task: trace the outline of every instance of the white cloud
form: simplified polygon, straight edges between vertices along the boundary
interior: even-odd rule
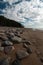
[[[32,28],[39,28],[37,29],[42,28],[43,28],[43,3],[38,0],[31,0],[30,2],[23,0],[22,1],[22,2],[18,4],[13,6],[12,3],[19,1],[17,0],[3,0],[9,2],[10,5],[12,5],[11,9],[10,7],[5,9],[6,10],[3,10],[5,14],[3,15],[6,17],[10,19],[15,20],[19,22],[25,26],[23,27]],[[38,9],[38,7],[39,7],[39,8]],[[23,22],[24,22],[24,23],[23,24]]]

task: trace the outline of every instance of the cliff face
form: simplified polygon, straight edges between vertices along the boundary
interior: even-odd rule
[[[23,28],[23,26],[19,23],[15,21],[11,20],[8,19],[2,16],[0,16],[0,26],[4,26],[13,27],[18,27]]]

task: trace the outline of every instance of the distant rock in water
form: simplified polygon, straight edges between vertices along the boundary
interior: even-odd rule
[[[4,26],[13,27],[19,27],[23,28],[25,26],[23,26],[19,23],[15,21],[8,19],[3,16],[0,16],[0,26]]]

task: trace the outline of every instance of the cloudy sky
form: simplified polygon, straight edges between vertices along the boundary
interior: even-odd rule
[[[0,15],[6,16],[5,17],[16,21],[20,23],[26,28],[32,28],[43,29],[43,0],[0,0]]]

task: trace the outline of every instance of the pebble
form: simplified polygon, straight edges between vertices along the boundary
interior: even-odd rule
[[[27,39],[23,39],[23,43],[26,43],[27,45],[31,45],[31,42],[26,40]]]
[[[16,35],[17,37],[18,33],[17,30],[16,32],[15,30],[14,35]]]
[[[20,35],[19,34],[15,32],[14,35],[18,37],[20,37]]]
[[[32,49],[28,47],[27,50],[27,51],[30,55],[32,53]]]
[[[17,59],[13,61],[11,65],[21,65],[20,60]]]
[[[31,42],[29,41],[25,42],[30,45],[31,45]]]
[[[28,48],[28,45],[25,43],[23,43],[23,47],[26,48]]]
[[[14,46],[7,46],[3,48],[5,49],[4,50],[5,54],[8,54],[15,49]]]
[[[22,59],[28,56],[29,54],[24,50],[18,50],[16,53],[18,59]]]
[[[8,40],[4,40],[6,41],[3,41],[2,46],[12,46],[14,44],[10,41]]]
[[[32,53],[32,49],[28,47],[28,46],[25,42],[23,45],[24,49],[25,47],[28,53]]]

